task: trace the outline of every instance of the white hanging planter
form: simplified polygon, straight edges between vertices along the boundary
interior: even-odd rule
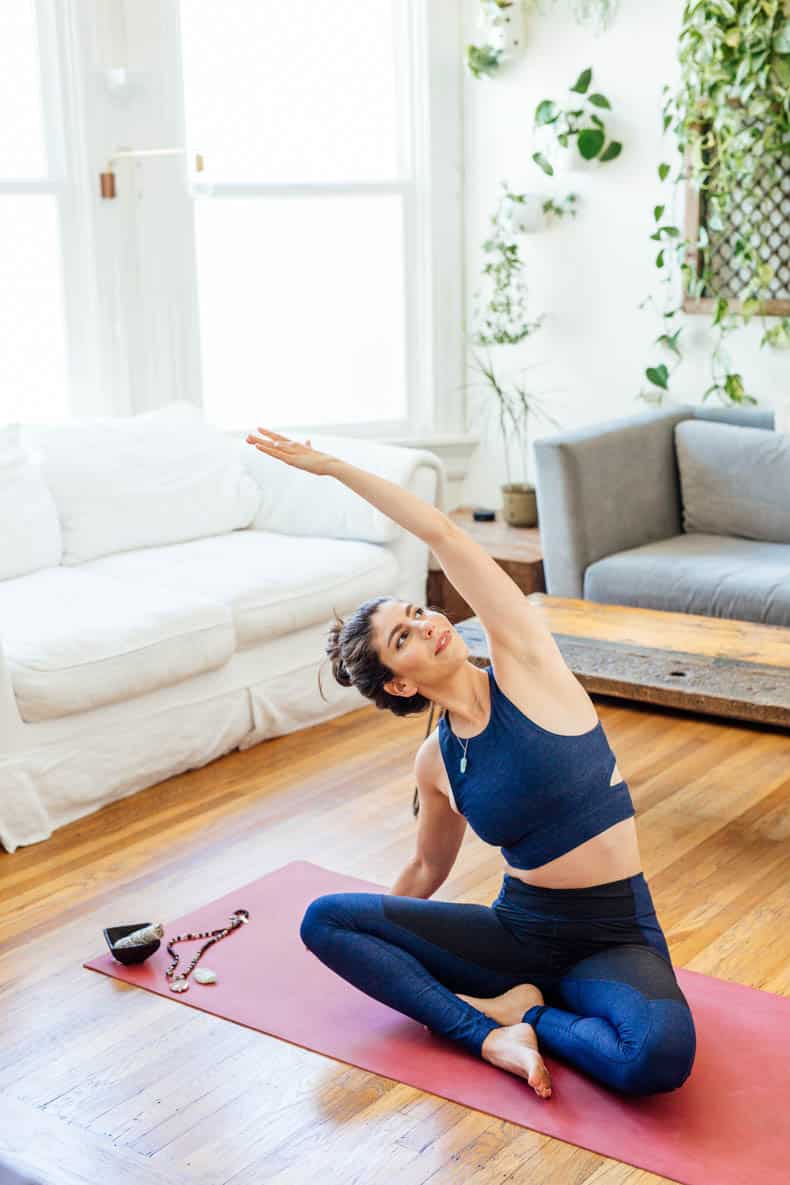
[[[482,31],[482,41],[496,51],[501,51],[500,66],[511,62],[521,55],[524,44],[523,0],[513,0],[499,3],[495,0],[481,0],[479,19],[479,26]]]
[[[543,210],[544,196],[537,194],[524,194],[521,201],[509,200],[508,205],[508,218],[513,231],[518,234],[529,234],[543,230],[546,223],[546,217]]]
[[[535,128],[533,135],[533,152],[538,152],[542,154],[554,171],[554,175],[564,175],[572,172],[582,164],[586,163],[580,156],[574,137],[570,138],[567,148],[560,144],[551,124],[545,124]],[[540,167],[533,162],[536,169]]]

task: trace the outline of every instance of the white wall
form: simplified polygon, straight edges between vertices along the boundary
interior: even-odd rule
[[[480,250],[503,178],[517,192],[538,192],[559,198],[571,191],[579,193],[579,214],[520,240],[530,292],[530,315],[549,314],[540,332],[517,346],[494,348],[492,358],[505,374],[530,366],[525,378],[564,429],[649,410],[649,405],[635,396],[648,385],[643,369],[670,358],[652,343],[661,330],[659,314],[637,308],[649,290],[660,300],[652,210],[668,190],[659,183],[656,168],[673,146],[672,134],[661,137],[662,85],[677,81],[676,45],[683,0],[623,0],[611,30],[598,36],[574,22],[568,0],[544,0],[542,12],[525,14],[526,47],[521,58],[496,77],[477,80],[465,69],[464,96],[465,154],[466,306],[469,319],[484,257]],[[624,142],[621,158],[606,164],[582,162],[572,171],[549,178],[531,161],[534,107],[543,97],[564,101],[581,70],[593,67],[593,89],[606,94],[613,112],[602,112],[610,136]],[[790,353],[759,347],[760,322],[729,336],[726,347],[761,406],[779,407],[790,399]],[[671,402],[699,403],[710,381],[710,355],[714,339],[705,316],[684,316],[681,339],[685,359],[671,379]],[[500,484],[506,480],[500,445],[480,443],[464,484],[464,502],[501,507]],[[464,43],[480,41],[477,0],[464,0]],[[473,428],[493,397],[470,391],[468,427]],[[536,419],[529,430],[531,441],[557,430]],[[675,222],[682,226],[682,194],[678,190]],[[535,481],[534,454],[530,446],[528,480]]]

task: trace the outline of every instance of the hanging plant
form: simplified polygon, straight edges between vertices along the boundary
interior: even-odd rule
[[[500,50],[495,49],[488,45],[479,46],[471,43],[467,48],[467,66],[474,77],[479,79],[484,75],[492,76],[498,68],[502,54]]]
[[[491,233],[481,246],[487,258],[481,272],[490,281],[491,291],[485,306],[481,310],[479,289],[473,294],[474,306],[474,320],[478,327],[475,339],[477,345],[516,344],[540,327],[543,316],[534,321],[529,320],[527,312],[527,288],[524,278],[524,264],[519,252],[519,245],[512,224],[511,203],[527,196],[511,194],[507,183],[503,181],[499,183],[502,189],[495,213],[490,217]]]
[[[474,77],[491,76],[498,72],[501,66],[514,59],[523,47],[524,38],[522,12],[522,0],[480,0],[479,19],[483,40],[483,44],[471,44],[467,46],[466,63]]]
[[[790,317],[785,316],[780,319],[777,324],[766,330],[761,341],[761,347],[765,345],[769,345],[775,348],[790,348]]]
[[[717,395],[723,403],[757,403],[728,356],[724,343],[727,336],[759,315],[763,326],[761,346],[783,347],[790,343],[788,317],[769,328],[764,307],[774,275],[767,239],[774,229],[759,219],[748,221],[766,194],[781,186],[790,152],[790,3],[786,0],[689,0],[684,8],[679,39],[680,85],[674,94],[664,87],[663,132],[673,134],[677,150],[675,176],[669,163],[662,161],[657,174],[671,192],[654,210],[655,229],[651,237],[660,245],[654,261],[664,279],[663,328],[655,342],[672,355],[671,370],[664,362],[645,369],[651,388],[639,396],[658,403],[669,388],[669,377],[682,359],[675,319],[684,311],[675,294],[680,288],[690,299],[712,298],[711,328],[716,332],[711,359],[712,380],[702,399]],[[663,212],[673,209],[676,187],[682,180],[698,191],[704,219],[689,239]],[[716,262],[725,257],[740,285],[737,293],[722,290]],[[655,303],[650,296],[641,304]]]
[[[592,68],[587,68],[579,76],[573,86],[569,88],[570,92],[584,97],[569,108],[560,108],[552,99],[542,99],[535,110],[534,128],[551,135],[555,143],[565,150],[569,147],[571,139],[575,137],[577,149],[582,158],[589,161],[597,158],[601,164],[615,159],[621,154],[622,144],[614,139],[606,143],[606,130],[604,122],[598,111],[612,109],[609,100],[599,92],[587,93],[592,80]],[[542,150],[532,153],[532,160],[548,175],[554,175],[554,166]]]
[[[579,24],[592,28],[597,32],[602,32],[609,28],[615,18],[619,5],[619,0],[572,0],[571,9],[575,18]],[[528,0],[529,7],[537,10],[541,7],[540,0]]]
[[[618,9],[619,0],[573,0],[572,9],[578,22],[592,27],[599,31],[604,31],[612,24]]]
[[[476,346],[514,346],[538,330],[545,319],[542,313],[535,321],[529,318],[527,306],[527,288],[524,278],[524,263],[520,256],[518,238],[524,231],[523,213],[527,210],[530,229],[534,229],[536,202],[542,218],[576,215],[576,195],[570,194],[559,203],[529,194],[512,192],[505,181],[500,181],[501,190],[495,213],[490,216],[491,232],[482,245],[486,260],[481,272],[492,285],[487,303],[482,304],[480,289],[474,293],[473,318],[474,327],[470,335],[470,344]],[[559,424],[546,411],[534,393],[528,391],[522,379],[506,382],[497,376],[490,354],[485,360],[475,352],[472,361],[483,380],[482,384],[493,398],[490,410],[495,408],[505,449],[506,485],[502,487],[505,494],[506,520],[516,525],[521,525],[508,511],[508,498],[535,488],[526,480],[527,466],[529,415],[535,412],[559,429]],[[515,440],[521,463],[521,477],[511,474],[509,446]]]

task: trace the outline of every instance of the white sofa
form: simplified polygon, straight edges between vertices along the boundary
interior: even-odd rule
[[[334,608],[343,616],[365,598],[387,593],[420,603],[425,599],[428,547],[334,478],[306,473],[246,445],[243,434],[230,434],[206,424],[196,406],[180,401],[138,416],[84,418],[51,425],[13,424],[0,428],[0,843],[7,852],[47,839],[55,829],[154,783],[272,737],[301,729],[369,704],[355,689],[336,685],[323,647]],[[445,472],[440,458],[426,451],[313,433],[312,445],[391,480],[445,510]]]

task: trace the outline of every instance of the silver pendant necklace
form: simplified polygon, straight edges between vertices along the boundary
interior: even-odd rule
[[[461,739],[456,736],[448,718],[447,723],[452,736],[457,740],[463,751],[463,755],[460,761],[459,768],[461,773],[465,773],[467,768],[467,750],[470,738],[466,738],[466,745],[462,744]]]
[[[449,729],[451,733],[455,738],[457,740],[463,751],[463,755],[460,760],[459,769],[461,773],[465,773],[468,765],[467,758],[467,750],[469,742],[472,738],[466,738],[466,745],[462,743],[461,738],[457,737],[449,721],[448,713],[445,712]]]

